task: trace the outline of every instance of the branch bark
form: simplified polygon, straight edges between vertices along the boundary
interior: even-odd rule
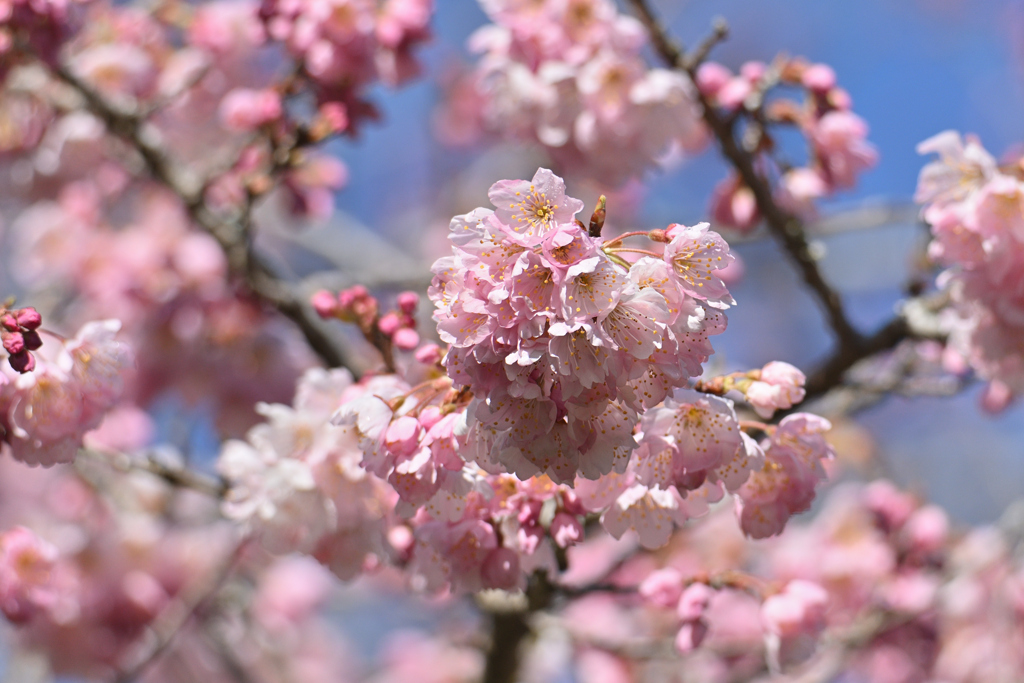
[[[519,667],[525,642],[532,633],[531,619],[532,615],[549,607],[554,597],[555,588],[550,582],[546,573],[539,571],[528,580],[525,598],[525,605],[516,605],[511,599],[502,604],[498,604],[484,609],[491,617],[491,639],[486,656],[485,667],[482,683],[514,683]]]

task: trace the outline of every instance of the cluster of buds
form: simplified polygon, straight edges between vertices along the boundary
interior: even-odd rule
[[[583,540],[584,530],[579,519],[588,513],[577,496],[569,488],[556,488],[553,496],[547,498],[524,495],[519,503],[517,540],[520,550],[526,554],[533,554],[541,544],[545,536],[549,536],[557,547],[564,549]]]
[[[38,332],[42,320],[41,316],[32,306],[20,309],[0,309],[0,338],[4,349],[9,355],[9,361],[12,368],[19,373],[31,372],[35,368],[36,362],[31,352],[40,348],[43,344]]]
[[[777,409],[788,409],[801,402],[805,395],[804,385],[807,378],[799,369],[787,363],[779,361],[771,361],[759,370],[755,370],[716,377],[698,382],[696,388],[702,392],[724,396],[731,391],[737,391],[743,394],[746,400],[759,416],[769,420]]]
[[[709,626],[706,618],[709,606],[719,590],[731,589],[761,596],[764,583],[755,577],[735,571],[727,571],[713,576],[703,572],[687,577],[678,569],[672,566],[666,566],[650,573],[639,586],[638,593],[645,603],[654,608],[674,610],[678,619],[678,630],[675,640],[677,650],[685,654],[699,647],[708,634]]]
[[[770,65],[755,61],[744,64],[736,75],[724,66],[711,62],[704,63],[698,72],[697,85],[706,100],[729,113],[746,112],[758,123],[757,151],[765,153],[765,161],[769,162],[774,143],[765,125],[796,126],[809,143],[807,166],[778,168],[779,185],[776,191],[776,201],[796,215],[810,216],[814,214],[814,201],[840,190],[854,187],[858,175],[877,163],[877,152],[866,140],[868,125],[851,110],[852,102],[848,93],[837,85],[835,72],[828,65],[808,63],[801,59],[780,59]],[[719,183],[712,196],[710,212],[717,224],[743,231],[755,228],[761,217],[752,191],[737,175],[733,174]],[[766,99],[767,91],[780,85],[798,88],[805,93],[803,103],[787,98]]]
[[[363,285],[356,285],[335,295],[326,290],[320,290],[311,297],[311,305],[322,319],[336,319],[358,326],[365,339],[381,351],[389,368],[393,366],[392,349],[397,348],[404,351],[411,351],[419,345],[420,339],[416,329],[417,324],[415,314],[419,304],[419,295],[411,291],[401,292],[397,298],[397,309],[381,315],[379,302]]]

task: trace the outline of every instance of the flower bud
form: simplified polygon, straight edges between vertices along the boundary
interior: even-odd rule
[[[809,89],[816,93],[822,94],[826,93],[836,86],[836,75],[833,69],[825,64],[815,64],[805,69],[801,77],[802,84]]]
[[[26,307],[16,312],[16,319],[19,326],[27,330],[35,330],[41,325],[42,319],[37,310],[32,307]]]
[[[408,327],[404,327],[397,330],[393,336],[393,342],[396,347],[402,350],[408,351],[416,348],[419,343],[419,334],[414,330]]]
[[[326,290],[320,290],[311,297],[311,303],[314,309],[319,316],[324,319],[334,317],[337,313],[339,309],[339,302],[337,296]]]
[[[433,365],[439,363],[443,357],[443,353],[438,345],[432,343],[428,343],[421,347],[416,352],[415,357],[418,362],[428,365]]]
[[[42,345],[42,341],[40,335],[35,330],[31,330],[22,333],[22,337],[24,341],[25,348],[30,351],[38,350]]]
[[[487,588],[508,590],[516,587],[519,581],[520,571],[519,556],[515,551],[504,547],[498,547],[491,551],[484,560],[481,569],[481,578],[483,585]]]
[[[10,332],[2,335],[2,344],[4,349],[10,354],[18,354],[25,351],[25,341],[23,335],[19,332]]]
[[[678,604],[683,591],[681,573],[673,567],[666,567],[653,572],[646,577],[639,587],[639,594],[648,601],[660,607],[668,608]]]
[[[693,583],[684,590],[677,605],[677,614],[682,621],[695,621],[702,618],[715,591],[704,583]]]
[[[706,636],[708,631],[708,625],[702,620],[685,622],[678,633],[675,642],[676,649],[683,654],[690,652],[699,647]]]
[[[555,516],[550,526],[549,533],[559,547],[564,548],[574,545],[582,540],[584,532],[583,527],[575,516],[562,512],[558,512]]]
[[[27,373],[34,370],[36,363],[33,355],[27,351],[24,351],[20,353],[10,355],[9,362],[13,369],[20,373]]]
[[[392,312],[383,316],[378,323],[378,327],[382,333],[390,337],[400,328],[401,323],[397,315]]]
[[[400,310],[404,313],[411,316],[416,312],[420,298],[416,292],[410,291],[404,291],[399,294],[397,298],[397,303]]]

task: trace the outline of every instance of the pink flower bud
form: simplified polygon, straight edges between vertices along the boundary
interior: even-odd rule
[[[806,378],[804,374],[797,368],[787,363],[778,361],[772,361],[765,365],[761,371],[761,381],[777,386],[788,387],[801,387],[805,384]]]
[[[390,312],[383,316],[379,321],[378,326],[382,333],[390,337],[400,328],[401,323],[396,313]]]
[[[588,511],[578,496],[572,490],[566,490],[562,492],[562,509],[566,512],[573,515],[582,516],[586,515]]]
[[[703,583],[693,583],[684,590],[677,605],[677,614],[682,621],[695,621],[702,618],[714,593],[714,589]]]
[[[397,330],[393,336],[393,342],[396,347],[402,350],[408,351],[416,348],[419,343],[420,338],[416,331],[408,327],[404,327]]]
[[[520,566],[518,553],[508,548],[498,547],[491,551],[484,560],[481,569],[481,579],[484,587],[509,590],[516,587],[520,577]]]
[[[760,80],[764,75],[767,70],[767,66],[764,62],[756,61],[750,61],[743,64],[740,69],[740,74],[749,81],[753,83]]]
[[[27,330],[35,330],[41,325],[42,319],[37,310],[31,307],[27,307],[17,311],[16,318],[18,325]]]
[[[719,103],[724,107],[728,109],[734,109],[740,106],[753,90],[750,80],[742,77],[733,77],[718,91],[717,96]]]
[[[732,74],[730,70],[719,63],[713,62],[705,62],[699,68],[697,74],[697,86],[703,94],[709,97],[715,96],[722,87],[732,78]]]
[[[744,232],[748,231],[755,227],[760,222],[760,216],[755,198],[752,191],[735,176],[730,176],[716,185],[712,194],[710,211],[713,219],[716,223]]]
[[[824,94],[836,86],[836,75],[833,69],[825,64],[814,64],[807,68],[802,75],[801,80],[804,86],[817,93]]]
[[[238,88],[228,93],[222,100],[219,112],[222,123],[229,129],[244,131],[253,130],[267,123],[277,120],[282,116],[283,110],[281,99],[278,93],[271,89],[257,90]]]
[[[0,318],[0,325],[10,331],[17,331],[21,328],[15,316],[10,313],[4,313]]]
[[[387,538],[391,546],[400,552],[410,551],[415,543],[415,538],[410,527],[403,525],[399,525],[391,528],[388,532]]]
[[[18,354],[25,351],[25,344],[23,335],[19,332],[13,332],[7,333],[5,332],[2,336],[2,344],[4,349],[10,354]]]
[[[330,318],[335,316],[339,309],[338,297],[326,290],[320,290],[311,297],[311,303],[318,315],[322,318]]]
[[[649,602],[659,607],[668,608],[678,604],[683,591],[683,582],[681,573],[673,567],[666,567],[650,573],[639,586],[639,594]]]
[[[942,548],[947,539],[949,531],[949,519],[942,509],[934,505],[927,505],[916,510],[907,522],[905,529],[908,538],[913,548],[920,552],[933,552]]]
[[[441,349],[436,344],[428,343],[419,348],[416,352],[415,357],[418,362],[428,365],[433,365],[439,363],[443,356]]]
[[[399,294],[397,298],[398,305],[401,311],[411,316],[416,312],[420,298],[416,292],[410,291],[406,291]]]
[[[681,653],[685,654],[692,651],[700,646],[707,634],[708,630],[707,624],[702,620],[685,622],[678,633],[675,642],[676,649]]]
[[[899,490],[891,482],[880,480],[869,484],[863,493],[865,506],[875,514],[883,530],[888,531],[898,529],[904,525],[914,511],[915,503],[911,496]]]
[[[428,430],[441,420],[443,416],[440,409],[437,406],[431,405],[422,409],[419,413],[418,418],[419,422],[423,429]]]
[[[533,526],[525,526],[520,528],[517,533],[517,543],[521,552],[527,555],[532,555],[540,545],[544,537],[543,529],[538,525]]]
[[[805,376],[801,371],[788,363],[773,361],[764,366],[760,373],[760,381],[755,381],[746,389],[746,399],[755,409],[761,417],[768,418],[773,414],[775,409],[786,409],[803,400],[805,393],[803,386],[805,382]]]
[[[582,526],[576,517],[560,511],[554,518],[550,526],[550,534],[558,546],[562,548],[566,548],[581,541],[583,537],[584,531]]]
[[[1009,386],[1005,383],[997,379],[992,379],[986,386],[981,396],[980,403],[983,410],[990,414],[998,414],[1006,410],[1013,401],[1014,396]]]
[[[834,107],[839,110],[849,110],[852,106],[852,99],[848,92],[841,88],[833,88],[828,94],[828,102]]]
[[[320,115],[328,125],[333,133],[338,133],[345,131],[349,125],[349,120],[346,109],[342,104],[335,102],[332,102],[321,105],[319,111]]]
[[[542,506],[541,500],[531,499],[523,503],[517,515],[517,520],[521,526],[533,526],[538,524]]]
[[[368,290],[362,285],[356,285],[339,293],[339,303],[344,308],[350,308],[358,301],[368,298],[369,294]]]
[[[42,340],[38,332],[31,330],[22,333],[22,337],[24,341],[25,348],[30,351],[38,350],[42,345]]]
[[[14,354],[9,357],[9,363],[14,370],[20,373],[28,373],[35,369],[36,364],[34,356],[29,351],[23,351],[22,353]]]

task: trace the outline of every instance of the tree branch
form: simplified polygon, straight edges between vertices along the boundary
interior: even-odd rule
[[[547,608],[551,604],[554,594],[554,587],[544,572],[538,571],[528,581],[525,598],[525,605],[516,603],[511,595],[505,601],[496,601],[484,606],[485,611],[489,613],[491,618],[491,640],[486,655],[485,670],[481,683],[515,683],[522,654],[523,643],[532,632],[530,621],[532,615]]]
[[[759,210],[770,232],[780,243],[822,308],[837,342],[835,351],[825,363],[810,373],[806,387],[808,397],[820,396],[841,383],[845,372],[860,360],[892,348],[910,334],[910,328],[902,316],[898,316],[866,338],[853,325],[846,314],[840,294],[823,277],[806,237],[803,222],[783,209],[775,202],[769,181],[757,170],[752,154],[741,148],[734,135],[734,121],[723,116],[702,92],[696,90],[696,96],[703,109],[702,117],[716,139],[723,154],[753,193]],[[717,21],[713,32],[690,57],[675,43],[653,13],[646,0],[628,0],[651,35],[652,43],[660,58],[670,67],[685,72],[695,83],[698,68],[712,47],[728,33],[723,22]]]
[[[255,196],[248,196],[245,204],[234,219],[223,219],[216,216],[206,206],[203,194],[205,184],[179,164],[175,163],[154,129],[147,124],[144,114],[135,107],[123,107],[107,99],[64,65],[51,66],[52,74],[80,94],[90,112],[102,120],[109,132],[131,145],[138,153],[151,176],[180,198],[192,220],[218,242],[225,254],[232,272],[243,281],[249,291],[295,323],[311,347],[328,367],[346,367],[356,373],[345,349],[324,331],[315,313],[276,272],[266,258],[253,251],[249,231]]]

